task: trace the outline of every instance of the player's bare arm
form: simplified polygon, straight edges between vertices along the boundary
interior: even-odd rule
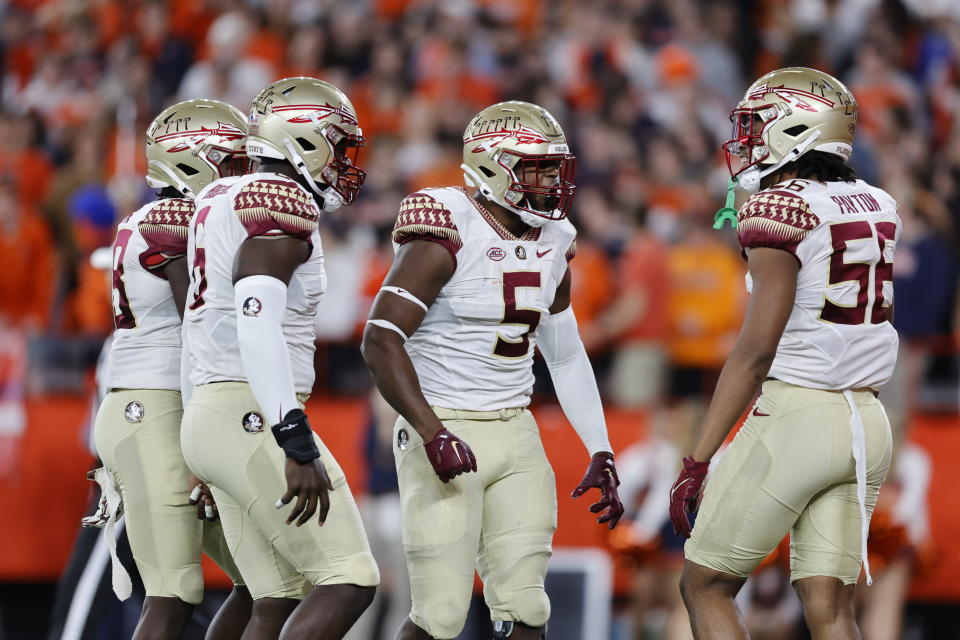
[[[597,523],[606,524],[611,529],[617,525],[624,511],[617,489],[619,481],[613,459],[612,448],[608,441],[602,406],[592,369],[581,340],[571,306],[571,273],[569,268],[558,286],[547,317],[538,332],[538,343],[550,370],[558,398],[569,420],[591,454],[590,463],[581,481],[571,494],[573,498],[578,498],[594,487],[600,491],[601,498],[590,506],[591,513],[601,513]]]
[[[363,356],[373,375],[379,390],[388,403],[414,427],[424,440],[428,455],[439,477],[446,482],[461,473],[476,470],[476,461],[468,446],[444,428],[422,393],[414,366],[403,346],[405,339],[416,331],[426,314],[424,307],[429,308],[453,273],[454,267],[450,253],[441,245],[427,241],[412,241],[401,246],[391,269],[384,282],[384,289],[374,303],[361,345]],[[397,290],[406,292],[417,301],[399,294]]]
[[[297,403],[288,358],[285,367],[281,361],[272,366],[267,362],[259,362],[247,368],[254,393],[269,420],[277,420],[273,432],[287,455],[285,467],[287,490],[278,502],[278,506],[288,504],[295,496],[297,500],[287,519],[287,524],[294,522],[300,527],[313,517],[319,505],[319,525],[325,522],[330,506],[328,493],[333,487],[316,447],[306,416]],[[248,238],[241,246],[234,265],[233,279],[239,298],[251,292],[238,313],[249,318],[276,313],[280,319],[285,310],[285,291],[294,272],[310,255],[310,245],[299,238],[284,237],[280,238]],[[256,356],[241,333],[239,342],[245,361]],[[286,354],[279,322],[275,322],[274,330],[279,336],[280,351]],[[272,378],[270,384],[256,378],[255,367],[261,373]]]
[[[684,468],[671,493],[671,518],[678,534],[689,537],[691,530],[688,517],[696,508],[709,462],[746,408],[766,376],[774,359],[778,345],[794,304],[799,264],[794,256],[785,251],[769,248],[756,248],[749,251],[748,266],[754,285],[741,333],[721,372],[714,395],[705,415],[702,432],[692,455],[684,459]]]
[[[183,318],[187,294],[190,282],[186,256],[184,255],[171,260],[163,266],[163,272],[170,286],[173,295],[173,299],[181,319]]]
[[[190,282],[186,256],[181,256],[168,261],[163,267],[163,273],[170,286],[178,313],[183,318],[187,294]],[[216,504],[208,485],[191,473],[189,486],[190,492],[188,500],[190,504],[196,506],[198,519],[204,519],[212,521],[217,519]]]

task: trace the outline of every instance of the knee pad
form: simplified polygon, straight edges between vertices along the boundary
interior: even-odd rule
[[[549,599],[545,591],[541,588],[528,588],[516,592],[506,600],[512,618],[527,626],[537,628],[545,626],[550,616],[551,609]]]
[[[466,621],[468,610],[468,604],[447,600],[434,603],[430,606],[411,613],[411,620],[432,637],[440,639],[456,638],[462,630]]]

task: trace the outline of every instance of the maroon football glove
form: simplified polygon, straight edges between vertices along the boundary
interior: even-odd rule
[[[578,498],[592,488],[598,488],[601,493],[601,500],[591,505],[589,509],[592,513],[598,513],[606,509],[608,510],[596,520],[599,524],[608,523],[608,529],[614,529],[624,513],[624,508],[619,498],[617,488],[620,483],[613,460],[613,455],[608,452],[599,452],[592,457],[586,473],[580,483],[572,492],[572,498]]]
[[[476,458],[469,446],[455,435],[446,429],[441,429],[433,439],[424,445],[426,455],[438,476],[445,484],[458,475],[472,471],[477,471],[477,463]]]
[[[669,513],[675,533],[685,538],[689,538],[691,533],[691,527],[688,516],[693,514],[699,507],[703,484],[709,469],[709,462],[695,461],[691,455],[682,459],[683,467],[671,490]]]

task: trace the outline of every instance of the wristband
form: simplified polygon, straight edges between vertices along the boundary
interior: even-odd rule
[[[272,426],[272,431],[277,443],[284,451],[286,456],[302,464],[309,462],[319,457],[320,453],[315,443],[312,430],[309,425],[306,415],[300,408],[290,410],[282,421]]]

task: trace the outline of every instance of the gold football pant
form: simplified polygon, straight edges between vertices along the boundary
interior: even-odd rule
[[[197,518],[196,507],[188,503],[190,471],[181,453],[180,434],[182,411],[180,392],[165,390],[114,390],[107,394],[98,411],[94,428],[96,447],[104,466],[116,477],[122,494],[129,542],[148,596],[175,597],[192,604],[200,603],[203,593],[203,579],[201,567],[201,548],[238,584],[243,584],[240,575],[227,549],[220,522],[201,521]]]
[[[325,524],[321,527],[316,516],[300,527],[285,522],[296,500],[279,509],[274,505],[286,491],[285,454],[277,444],[247,383],[223,382],[196,386],[184,415],[182,442],[184,455],[190,468],[212,487],[228,545],[253,598],[300,598],[314,585],[345,584],[374,587],[379,581],[378,569],[370,551],[359,513],[343,473],[334,457],[319,438],[314,436],[322,461],[334,487],[329,495],[331,507]]]
[[[544,451],[536,422],[530,412],[524,409],[478,412],[434,408],[446,428],[467,442],[477,457],[478,471],[461,475],[445,484],[437,477],[423,450],[423,440],[402,416],[394,427],[394,450],[402,502],[403,542],[411,584],[412,606],[410,619],[436,639],[456,638],[464,624],[471,596],[475,568],[484,584],[484,596],[493,620],[517,621],[537,628],[547,622],[551,606],[543,587],[556,526],[556,491],[554,475]]]
[[[858,504],[849,407],[842,393],[803,388],[775,380],[767,380],[754,409],[708,479],[692,535],[685,547],[685,557],[694,563],[732,575],[746,576],[769,554],[789,531],[791,535],[791,581],[814,576],[837,577],[847,584],[856,584],[861,570],[861,517]],[[869,519],[888,468],[892,449],[890,427],[881,403],[870,391],[854,392],[854,400],[862,417],[866,444],[866,511]]]

